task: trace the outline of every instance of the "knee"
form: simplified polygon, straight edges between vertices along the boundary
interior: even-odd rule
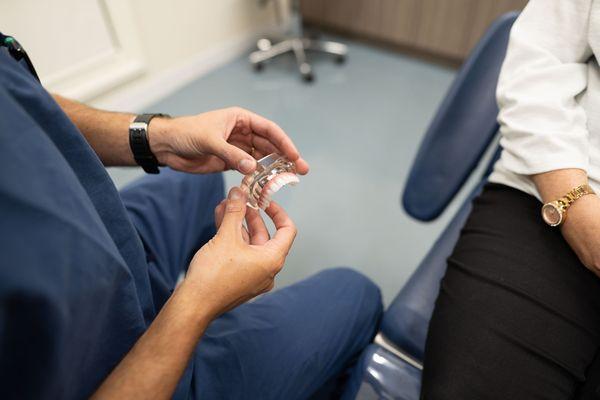
[[[326,269],[319,273],[322,279],[333,282],[336,282],[340,284],[356,290],[363,290],[372,296],[379,298],[380,296],[380,291],[377,285],[362,273],[349,267],[336,267],[332,268]]]
[[[355,312],[359,310],[359,314],[374,321],[378,321],[383,309],[380,289],[376,284],[363,274],[349,267],[337,267],[325,270],[319,273],[320,278],[339,290],[343,291],[343,298],[348,300],[352,304],[348,304]]]

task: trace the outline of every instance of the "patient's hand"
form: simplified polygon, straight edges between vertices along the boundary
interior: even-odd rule
[[[567,217],[561,229],[563,235],[582,263],[595,274],[600,277],[600,197],[596,195],[587,195],[577,200],[569,209],[567,213]]]
[[[259,159],[271,153],[279,153],[296,162],[297,172],[305,175],[309,168],[307,163],[303,160],[291,140],[280,127],[273,122],[244,109],[234,107],[209,112],[193,116],[180,117],[171,119],[155,118],[149,128],[150,146],[160,162],[180,171],[196,173],[208,173],[234,169],[244,174],[252,173],[256,167],[255,159]]]
[[[209,307],[214,317],[239,305],[262,293],[269,291],[273,288],[275,276],[283,266],[296,234],[296,229],[294,224],[281,207],[272,201],[265,213],[272,219],[276,228],[276,232],[273,238],[269,238],[269,233],[258,211],[247,209],[245,194],[238,188],[233,188],[230,192],[227,200],[221,203],[214,212],[219,229],[217,235],[197,252],[190,265],[186,279],[186,284],[194,286],[204,307]],[[245,217],[248,229],[242,225]]]

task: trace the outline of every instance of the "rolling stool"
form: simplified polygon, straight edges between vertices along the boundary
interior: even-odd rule
[[[308,82],[312,81],[314,78],[311,65],[307,62],[306,51],[316,51],[333,55],[336,63],[342,63],[346,60],[347,52],[347,46],[340,43],[309,38],[303,35],[302,22],[300,13],[298,0],[290,0],[292,27],[292,34],[282,41],[274,44],[269,39],[263,38],[259,39],[257,43],[258,50],[250,54],[249,60],[253,67],[258,71],[262,70],[265,62],[285,53],[293,52],[295,56],[299,71],[303,79]],[[283,19],[281,5],[278,0],[274,0],[277,14],[280,25]],[[270,0],[262,0],[261,3],[265,3]]]

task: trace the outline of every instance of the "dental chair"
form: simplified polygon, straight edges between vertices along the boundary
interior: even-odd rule
[[[419,398],[425,342],[429,323],[439,289],[439,283],[446,270],[446,260],[452,251],[471,208],[471,201],[480,191],[501,151],[495,140],[499,127],[497,121],[498,111],[495,94],[498,77],[505,53],[511,27],[519,13],[513,12],[499,17],[491,26],[463,65],[438,110],[423,140],[409,175],[402,199],[403,207],[410,216],[422,221],[432,221],[441,214],[475,170],[485,154],[493,151],[492,146],[497,147],[480,181],[384,314],[379,333],[374,342],[364,351],[347,384],[343,398],[364,400],[385,399],[415,400]]]

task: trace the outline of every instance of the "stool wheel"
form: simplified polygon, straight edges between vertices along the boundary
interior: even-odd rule
[[[344,64],[347,60],[347,56],[345,55],[337,55],[334,59],[335,63],[338,64]]]
[[[314,81],[314,76],[311,71],[307,73],[302,73],[302,77],[305,82],[309,83]]]

